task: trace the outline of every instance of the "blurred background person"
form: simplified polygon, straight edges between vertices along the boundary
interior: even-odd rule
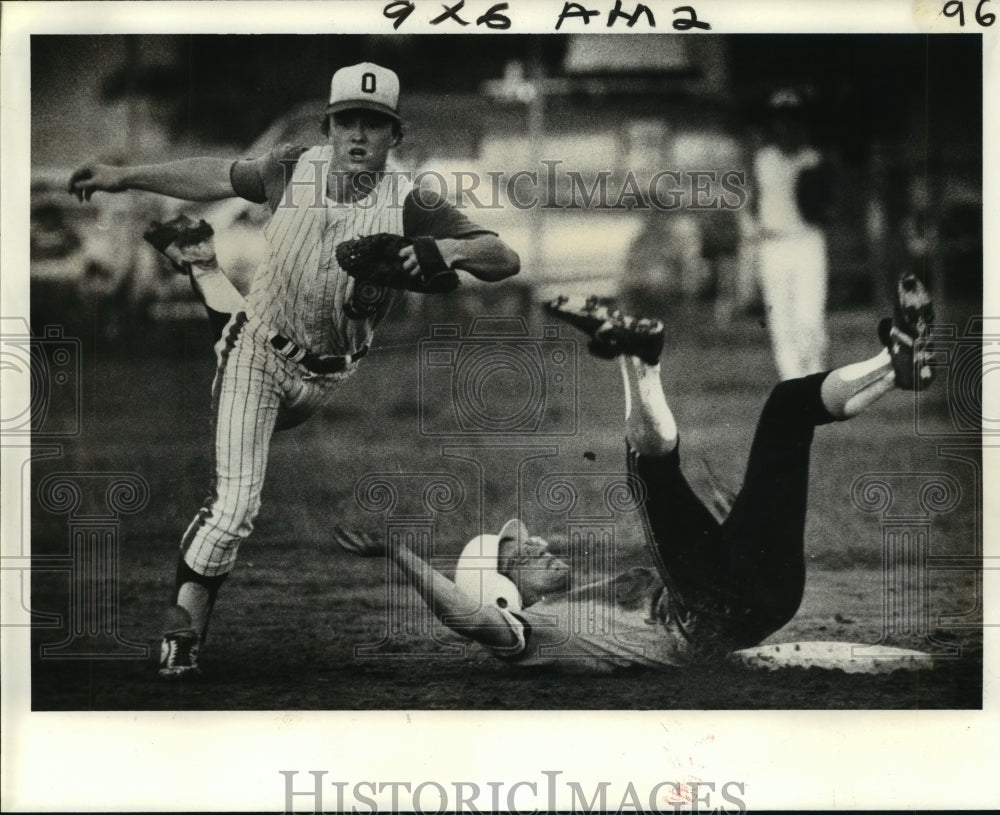
[[[706,214],[702,228],[701,255],[707,264],[713,285],[715,322],[720,329],[730,323],[734,316],[746,310],[754,296],[752,277],[748,278],[745,266],[741,265],[741,251],[743,239],[742,213],[728,209],[717,209]]]
[[[804,376],[825,369],[828,343],[826,312],[828,281],[827,241],[821,222],[830,201],[829,175],[821,151],[811,143],[802,93],[791,89],[780,89],[769,98],[762,143],[753,157],[754,195],[758,232],[758,273],[775,360],[781,380]]]
[[[707,297],[711,292],[711,263],[703,254],[699,218],[683,210],[653,210],[643,216],[643,226],[629,247],[620,286],[620,297],[624,308],[663,317],[677,304]]]

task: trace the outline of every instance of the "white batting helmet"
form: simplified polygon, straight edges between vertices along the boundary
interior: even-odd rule
[[[529,532],[520,520],[514,519],[505,524],[498,535],[480,535],[474,538],[464,547],[456,567],[455,584],[473,599],[479,598],[483,605],[490,604],[516,612],[521,610],[521,599],[518,589],[512,581],[497,571],[499,546],[502,540],[525,540]]]

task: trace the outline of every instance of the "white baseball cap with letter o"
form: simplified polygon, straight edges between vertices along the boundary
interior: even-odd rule
[[[399,81],[397,74],[391,70],[370,62],[366,62],[340,69],[332,76],[329,103],[326,111],[327,115],[347,110],[362,109],[377,112],[399,121],[398,111]]]

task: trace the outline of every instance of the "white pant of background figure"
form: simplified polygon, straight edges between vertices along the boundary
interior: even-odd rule
[[[797,232],[768,236],[760,241],[759,272],[762,292],[775,360],[781,379],[786,380],[825,370],[828,341],[825,316],[828,272],[825,234],[820,229],[808,228]]]

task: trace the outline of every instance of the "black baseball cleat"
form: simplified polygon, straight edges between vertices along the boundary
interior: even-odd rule
[[[158,674],[160,678],[172,681],[186,681],[199,678],[201,674],[198,664],[198,657],[200,638],[197,632],[193,629],[190,616],[186,610],[179,606],[175,606],[168,609],[162,640]]]
[[[878,328],[879,339],[890,353],[895,374],[895,384],[899,389],[921,391],[932,383],[935,373],[930,364],[933,355],[928,343],[928,337],[934,318],[933,300],[924,284],[913,273],[905,273],[897,283],[894,316],[881,319]]]
[[[652,365],[658,365],[664,343],[664,325],[660,320],[634,317],[623,314],[611,299],[592,296],[585,298],[575,298],[560,296],[544,305],[545,311],[579,329],[591,338],[587,348],[595,356],[606,359],[612,359],[622,355],[635,356]]]

